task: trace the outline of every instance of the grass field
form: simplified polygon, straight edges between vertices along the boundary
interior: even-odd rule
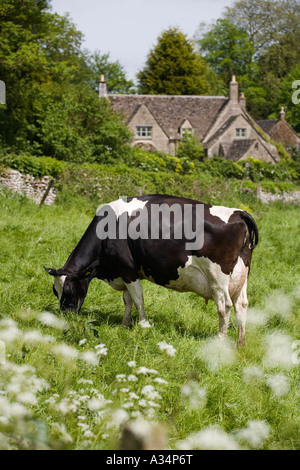
[[[56,268],[61,267],[87,227],[99,202],[93,205],[63,203],[41,209],[26,199],[1,192],[0,201],[0,339],[6,346],[6,363],[0,366],[0,448],[117,449],[126,423],[153,439],[160,439],[160,446],[172,449],[239,449],[300,449],[299,378],[300,347],[299,336],[300,279],[299,258],[299,206],[278,204],[265,206],[254,201],[250,208],[260,228],[260,242],[254,253],[248,290],[249,310],[245,349],[236,349],[237,329],[233,313],[231,318],[228,342],[221,346],[215,339],[218,329],[218,317],[215,305],[189,293],[181,294],[144,282],[145,306],[149,325],[140,325],[136,316],[133,328],[125,328],[121,325],[124,309],[121,295],[102,282],[94,279],[80,314],[62,315],[52,291],[52,279],[43,269],[43,265]]]

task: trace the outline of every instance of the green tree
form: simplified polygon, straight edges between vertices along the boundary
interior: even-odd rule
[[[171,28],[164,31],[158,39],[157,44],[149,54],[144,69],[137,74],[139,88],[139,92],[143,94],[191,95],[201,95],[211,93],[212,87],[209,81],[209,70],[205,61],[196,51],[193,42],[184,34],[176,28]]]
[[[247,74],[251,76],[253,69],[253,64],[252,60],[254,51],[250,43],[248,33],[244,30],[234,25],[223,19],[218,19],[216,22],[197,42],[200,52],[205,58],[208,63],[218,76],[222,77],[223,81],[228,84],[234,74],[240,77]]]
[[[296,65],[281,83],[281,87],[279,97],[276,104],[279,111],[281,106],[284,106],[286,111],[286,118],[290,125],[299,133],[300,131],[300,64]],[[271,116],[273,117],[278,117],[278,111],[277,115]]]
[[[256,56],[263,54],[273,44],[279,41],[282,35],[287,33],[294,34],[299,30],[300,24],[300,7],[299,0],[236,0],[231,7],[227,7],[223,16],[226,20],[240,28],[242,28],[248,33],[250,42],[255,52]]]
[[[49,2],[40,0],[2,0],[0,7],[0,34],[1,38],[0,61],[1,79],[6,82],[7,98],[7,108],[0,108],[0,129],[2,142],[15,150],[47,155],[73,161],[107,161],[111,158],[121,158],[127,153],[130,132],[111,109],[107,101],[99,100],[95,87],[93,72],[90,67],[91,60],[88,53],[82,50],[82,34],[76,28],[68,16],[60,16],[49,12]]]
[[[85,161],[106,163],[116,159],[122,160],[128,155],[128,145],[131,135],[129,130],[117,117],[111,110],[109,102],[104,98],[99,100],[96,93],[86,85],[77,86],[73,85],[65,88],[51,84],[37,96],[34,104],[35,108],[36,122],[32,129],[33,136],[41,154],[52,156],[58,159],[81,163]]]
[[[124,68],[118,60],[114,62],[110,61],[110,53],[102,54],[98,51],[95,51],[89,58],[89,66],[92,72],[92,75],[95,82],[99,81],[102,74],[103,74],[107,83],[108,91],[110,93],[115,93],[126,94],[135,93],[136,89],[133,81],[127,79],[126,74]]]

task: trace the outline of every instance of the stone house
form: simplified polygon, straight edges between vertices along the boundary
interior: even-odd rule
[[[99,97],[106,97],[110,102],[114,110],[123,116],[128,127],[133,131],[134,139],[132,145],[150,150],[162,151],[174,155],[183,135],[188,134],[195,134],[204,147],[206,156],[211,157],[218,155],[226,159],[237,161],[245,159],[251,156],[257,159],[274,163],[279,161],[278,150],[268,140],[269,135],[265,135],[264,130],[249,114],[246,110],[246,101],[243,93],[239,95],[238,83],[233,75],[229,88],[229,97],[219,96],[191,96],[169,95],[130,95],[108,94],[104,77],[102,76],[99,85]]]
[[[287,123],[286,118],[286,114],[283,106],[279,114],[279,119],[275,120],[262,120],[256,121],[259,125],[264,131],[269,138],[278,143],[282,143],[287,150],[291,149],[293,147],[300,148],[300,138],[292,127]]]

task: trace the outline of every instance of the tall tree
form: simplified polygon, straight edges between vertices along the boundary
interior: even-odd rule
[[[280,109],[280,106],[284,106],[286,111],[286,117],[287,121],[291,124],[298,133],[300,133],[300,63],[297,64],[284,79],[281,84],[280,93],[277,102],[277,109]],[[277,117],[276,115],[271,117]]]
[[[252,60],[253,56],[253,48],[250,43],[248,35],[246,31],[228,22],[228,20],[218,19],[216,22],[197,42],[200,52],[219,77],[220,75],[227,85],[231,79],[232,75],[242,76],[247,74],[250,76],[252,72],[253,64]]]
[[[209,70],[205,61],[196,51],[193,42],[187,38],[187,36],[176,28],[171,28],[164,31],[158,39],[156,46],[149,53],[144,69],[140,71],[137,75],[140,93],[147,94],[194,95],[209,94],[212,88],[209,82]]]
[[[300,7],[299,0],[236,0],[231,7],[226,7],[223,17],[231,23],[243,28],[248,33],[251,44],[255,51],[256,55],[260,55],[266,51],[269,46],[280,40],[281,35],[288,33],[292,34],[296,33],[300,26]]]

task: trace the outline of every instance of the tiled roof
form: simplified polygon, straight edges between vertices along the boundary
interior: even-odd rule
[[[228,98],[215,96],[204,96],[142,95],[109,95],[108,97],[115,111],[123,113],[126,117],[127,124],[133,115],[142,104],[146,105],[158,123],[170,139],[177,139],[181,137],[178,132],[183,120],[188,119],[195,130],[200,140],[202,140],[211,125],[218,115],[222,107],[228,102]]]
[[[252,139],[234,139],[232,143],[224,156],[225,159],[233,161],[237,161],[243,157],[246,152],[247,152],[254,142],[254,140]]]
[[[271,133],[273,128],[279,121],[278,119],[276,120],[258,120],[257,122],[260,127],[267,133],[269,134]]]

